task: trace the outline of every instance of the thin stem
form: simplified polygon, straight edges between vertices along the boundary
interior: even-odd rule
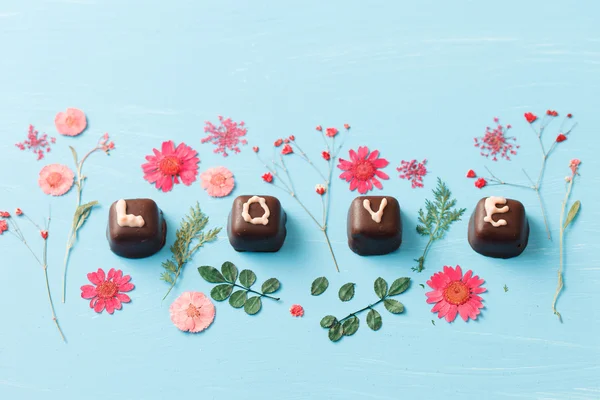
[[[293,183],[293,181],[289,172],[289,171],[286,166],[282,155],[281,154],[279,155],[281,163],[281,167],[284,171],[285,172],[287,177],[290,184],[291,190],[292,188],[292,193],[295,193],[295,189]]]
[[[176,283],[182,269],[182,266],[179,266],[176,272],[175,277],[173,280],[173,282],[165,295],[162,300],[164,301],[168,296],[174,287]]]
[[[568,202],[575,178],[575,174],[573,174],[566,193],[562,203],[561,215],[560,216],[560,225],[559,248],[559,260],[558,279],[557,288],[554,297],[552,307],[553,312],[559,319],[561,323],[562,321],[561,314],[557,311],[556,306],[557,301],[560,294],[563,288],[563,270],[564,260],[563,262],[564,254],[564,218],[566,207]]]
[[[338,321],[340,323],[353,316],[367,310],[367,309],[371,309],[379,304],[384,301],[387,297],[386,295],[383,299],[378,300],[378,301],[363,308],[355,312],[350,314],[342,319]]]
[[[59,324],[58,319],[56,315],[53,300],[51,294],[48,274],[47,267],[47,241],[48,240],[44,239],[43,256],[43,267],[45,278],[47,293],[52,315],[52,319],[56,326],[63,341],[66,342],[66,339],[62,330]],[[51,216],[49,214],[46,230],[49,231],[50,224],[51,220]]]
[[[541,195],[541,194],[538,188],[535,191],[539,200],[540,206],[542,213],[545,226],[547,234],[548,239],[551,240],[551,235],[547,218]]]
[[[266,294],[255,291],[251,289],[235,283],[232,283],[233,286],[241,288],[249,292],[251,292],[260,296],[261,297],[265,297],[278,301],[281,299],[279,298],[273,297]]]
[[[326,239],[327,244],[334,262],[337,272],[340,272],[339,268],[333,249],[326,229],[322,229],[323,232]]]
[[[293,142],[292,142],[299,152],[298,154],[300,158],[307,162],[322,178],[326,183],[328,186],[329,182],[329,181],[316,166],[309,158],[306,154],[295,141]]]

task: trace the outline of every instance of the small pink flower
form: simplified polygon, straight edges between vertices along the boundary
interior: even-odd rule
[[[344,127],[346,130],[350,130],[351,127],[350,126],[347,122],[346,124],[345,122]]]
[[[370,152],[367,146],[360,146],[357,152],[353,150],[349,150],[350,160],[339,159],[338,168],[344,171],[339,177],[351,183],[349,189],[352,191],[358,188],[359,194],[364,194],[371,190],[375,187],[379,189],[384,188],[378,178],[386,180],[390,177],[379,169],[386,167],[389,163],[386,159],[380,158],[378,149]]]
[[[304,310],[302,306],[298,304],[295,304],[290,307],[290,314],[294,317],[302,317],[304,314]]]
[[[8,223],[4,220],[0,220],[0,235],[4,233],[2,232],[8,231]]]
[[[476,174],[474,170],[471,169],[467,172],[466,177],[469,178],[475,178],[476,176]]]
[[[286,155],[293,153],[293,148],[288,144],[286,144],[283,148],[281,152],[281,154]]]
[[[566,140],[567,140],[567,136],[561,133],[557,136],[556,141],[558,143],[560,143]]]
[[[0,211],[0,217],[6,218],[10,218],[10,216],[11,216],[9,212],[4,211]]]
[[[259,147],[257,146],[253,146],[253,148],[252,148],[255,153],[258,153],[259,149]]]
[[[47,230],[41,230],[40,233],[41,237],[45,240],[47,240],[47,239],[49,235],[49,234]]]
[[[321,184],[317,184],[315,187],[315,189],[316,193],[322,196],[323,195],[326,193],[326,188],[325,186]]]
[[[397,171],[402,173],[398,176],[402,179],[405,179],[411,181],[411,188],[423,188],[423,177],[427,174],[427,170],[425,166],[427,162],[426,158],[422,162],[418,162],[414,159],[410,161],[401,160],[401,165],[397,169]]]
[[[291,142],[295,141],[295,136],[293,135],[291,135],[288,137],[289,141],[293,141]]]
[[[52,164],[43,167],[39,174],[38,183],[44,193],[54,196],[61,196],[68,192],[74,184],[74,172],[66,166],[61,164]]]
[[[526,112],[524,115],[524,116],[527,121],[527,122],[531,124],[537,120],[537,116],[530,112]]]
[[[100,267],[97,272],[92,272],[87,274],[87,278],[94,285],[87,285],[81,286],[81,297],[85,299],[91,299],[89,308],[93,308],[97,313],[101,313],[105,309],[109,314],[113,314],[115,310],[120,310],[122,307],[122,303],[129,303],[131,300],[129,296],[123,292],[128,292],[134,289],[134,285],[130,283],[131,277],[128,275],[123,276],[123,272],[120,270],[110,269],[107,277]]]
[[[171,320],[177,328],[185,332],[197,333],[206,329],[211,325],[214,320],[215,314],[215,308],[211,300],[202,293],[198,292],[184,292],[181,296],[176,299],[171,305],[169,309]]]
[[[572,114],[570,112],[568,115],[567,113],[567,118],[572,118]]]
[[[582,162],[578,159],[572,159],[570,162],[569,166],[572,172],[573,176],[577,174],[578,168],[581,163]]]
[[[447,322],[451,322],[455,320],[456,316],[460,315],[465,322],[469,319],[476,320],[483,306],[482,299],[479,295],[487,290],[481,286],[485,281],[481,279],[470,270],[463,275],[460,265],[453,268],[448,266],[444,266],[443,271],[435,273],[426,283],[434,290],[426,293],[428,304],[435,304],[431,311],[438,314],[438,318],[445,318]]]
[[[223,197],[229,195],[234,188],[235,182],[231,171],[224,167],[213,167],[200,174],[201,184],[210,196],[215,197]]]
[[[269,172],[266,173],[262,175],[262,177],[263,180],[268,183],[272,183],[273,181],[273,175]]]
[[[156,188],[165,192],[170,192],[173,188],[174,184],[180,184],[180,178],[182,183],[188,186],[192,184],[196,179],[198,172],[198,162],[200,161],[195,150],[181,142],[176,148],[173,141],[163,142],[161,151],[153,149],[154,155],[145,156],[148,163],[143,164],[142,168],[144,172],[144,179],[151,183],[155,184]]]
[[[280,147],[283,143],[283,139],[279,138],[281,139],[277,139],[274,143],[275,148],[276,147]]]
[[[23,213],[21,209],[20,208],[16,208],[15,213],[18,217],[19,216],[23,215]]]
[[[333,127],[331,127],[326,129],[326,136],[330,137],[334,137],[338,134],[339,130]]]
[[[322,131],[322,127],[323,126],[319,125],[315,128],[317,131]]]
[[[67,108],[66,112],[60,112],[56,115],[55,120],[55,125],[58,132],[63,135],[68,136],[76,136],[80,134],[84,131],[87,126],[87,121],[84,112],[76,108]]]
[[[329,161],[331,158],[330,152],[328,151],[322,151],[322,158],[326,160],[327,161]]]
[[[483,178],[478,178],[475,182],[475,186],[480,189],[487,185],[487,181]]]
[[[16,147],[23,151],[29,148],[33,153],[37,155],[37,159],[38,161],[44,158],[44,154],[50,152],[51,148],[51,144],[55,144],[56,140],[53,136],[49,138],[45,133],[40,136],[38,131],[32,126],[34,125],[29,125],[27,139],[22,142],[14,144]]]
[[[246,145],[248,140],[244,139],[247,132],[244,121],[238,123],[229,118],[224,118],[223,116],[219,116],[219,125],[217,126],[209,121],[205,122],[204,132],[207,133],[207,137],[201,139],[201,143],[210,143],[216,146],[213,153],[221,153],[224,157],[228,156],[227,150],[233,151],[235,153],[241,153],[240,145]]]

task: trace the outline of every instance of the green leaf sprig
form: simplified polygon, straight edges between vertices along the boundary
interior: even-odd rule
[[[459,221],[466,210],[465,208],[455,208],[456,204],[456,199],[451,199],[451,192],[443,181],[438,176],[437,181],[437,186],[433,191],[434,197],[434,201],[426,200],[425,205],[425,211],[420,208],[418,220],[420,224],[416,226],[417,233],[423,236],[428,236],[429,240],[421,257],[415,260],[419,264],[411,269],[420,273],[424,268],[425,258],[432,243],[437,240],[441,239],[449,229],[451,224],[456,221]]]
[[[350,336],[357,332],[360,325],[360,320],[356,315],[364,311],[369,310],[366,320],[368,326],[374,331],[380,330],[382,323],[382,318],[380,314],[374,307],[383,302],[386,309],[393,314],[399,314],[404,311],[404,307],[402,303],[389,297],[398,295],[406,291],[410,286],[410,278],[406,277],[396,279],[388,289],[388,284],[383,278],[379,277],[374,281],[374,290],[379,299],[378,301],[350,314],[339,320],[334,315],[328,315],[322,318],[320,324],[322,328],[329,329],[328,336],[332,342],[336,342],[344,336]]]
[[[215,240],[221,228],[212,229],[205,233],[204,230],[210,219],[202,212],[198,202],[195,206],[190,208],[190,213],[183,218],[180,227],[176,232],[176,239],[171,247],[172,257],[161,264],[165,270],[161,275],[160,279],[171,285],[163,298],[163,300],[167,297],[175,285],[185,265],[202,246]]]
[[[222,264],[220,271],[211,266],[200,266],[198,270],[202,278],[208,282],[219,284],[211,290],[211,297],[217,301],[223,301],[229,299],[229,304],[235,308],[243,308],[248,315],[253,315],[259,312],[262,306],[262,296],[279,302],[280,298],[268,295],[280,289],[280,283],[278,279],[274,278],[267,279],[261,286],[261,293],[250,288],[256,281],[257,277],[253,271],[246,269],[241,271],[238,276],[238,268],[232,263],[228,261]],[[248,297],[249,292],[257,296]],[[238,278],[241,284],[237,284]],[[234,288],[240,288],[234,292]]]

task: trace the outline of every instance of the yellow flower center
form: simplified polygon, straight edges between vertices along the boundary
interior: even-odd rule
[[[445,300],[450,303],[454,305],[461,305],[465,303],[469,300],[470,296],[470,289],[466,284],[461,281],[452,281],[447,287],[444,291],[443,295]]]

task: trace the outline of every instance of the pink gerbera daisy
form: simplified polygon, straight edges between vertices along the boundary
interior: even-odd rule
[[[378,158],[379,154],[378,150],[371,151],[365,146],[358,147],[358,153],[353,150],[349,150],[350,161],[345,160],[340,158],[338,168],[344,171],[339,177],[350,183],[350,190],[352,191],[358,188],[359,194],[364,194],[371,190],[374,186],[382,190],[382,183],[376,178],[378,177],[385,180],[389,179],[389,175],[377,169],[386,167],[389,163],[386,159]]]
[[[175,149],[174,141],[167,141],[162,143],[162,151],[153,148],[154,155],[145,156],[148,163],[143,164],[142,168],[144,172],[144,179],[151,183],[154,183],[157,189],[167,192],[172,190],[174,184],[180,184],[180,177],[182,182],[189,187],[196,179],[198,172],[198,162],[200,161],[195,150],[181,142]]]
[[[94,285],[85,285],[81,287],[81,297],[85,299],[91,299],[89,308],[93,308],[97,313],[101,313],[105,309],[109,314],[113,314],[115,310],[120,310],[122,307],[122,303],[129,303],[131,300],[129,296],[122,292],[128,292],[134,289],[134,285],[128,281],[132,278],[128,275],[123,276],[123,271],[111,268],[107,277],[100,267],[97,272],[92,272],[87,274],[88,279]]]
[[[202,293],[198,292],[184,292],[181,296],[176,299],[171,305],[169,309],[172,321],[180,330],[194,333],[202,331],[209,327],[213,322],[215,314],[215,308],[213,302]]]
[[[426,293],[427,299],[427,303],[436,305],[430,311],[438,313],[438,318],[445,318],[447,322],[453,322],[458,313],[465,322],[470,318],[474,321],[480,313],[480,309],[484,307],[482,303],[482,299],[479,295],[487,290],[481,286],[485,281],[481,279],[470,270],[463,275],[461,268],[457,265],[456,269],[445,265],[442,272],[438,272],[431,276],[427,283],[434,291]]]
[[[207,170],[200,174],[201,184],[210,196],[215,197],[223,197],[229,195],[234,188],[235,182],[231,171],[224,167],[214,167]]]
[[[38,184],[44,193],[54,196],[60,196],[68,192],[74,184],[74,172],[66,166],[61,164],[51,164],[42,168],[39,175]]]
[[[57,130],[61,135],[70,136],[76,136],[83,132],[87,126],[87,121],[84,112],[76,108],[67,108],[66,112],[60,112],[56,114],[55,121],[55,125]]]

